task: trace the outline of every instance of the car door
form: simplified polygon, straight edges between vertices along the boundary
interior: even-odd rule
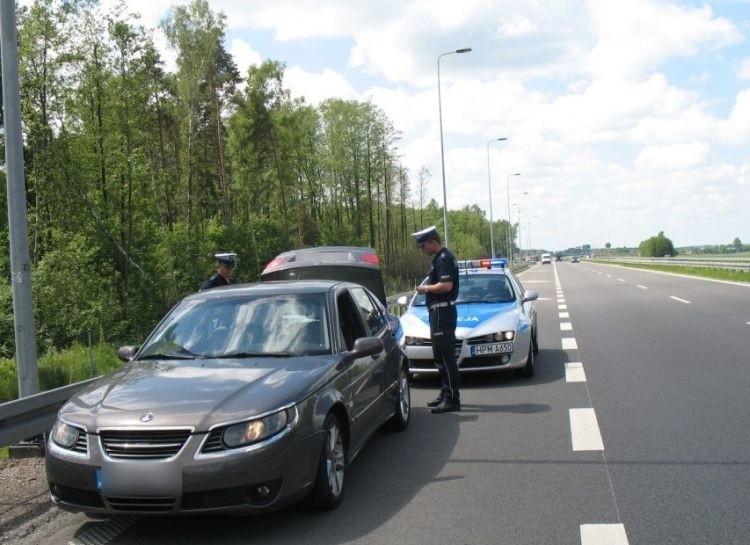
[[[385,350],[374,356],[367,356],[355,359],[347,368],[348,386],[344,394],[350,415],[351,427],[351,446],[356,450],[360,445],[381,422],[383,409],[381,401],[383,396],[384,384]],[[342,335],[347,349],[351,350],[356,339],[362,337],[381,336],[387,329],[383,326],[381,334],[372,335],[374,323],[367,318],[374,308],[368,297],[362,298],[361,288],[343,289],[337,296],[337,309]]]

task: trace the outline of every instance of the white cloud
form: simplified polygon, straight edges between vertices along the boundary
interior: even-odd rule
[[[251,65],[257,65],[261,63],[263,59],[260,53],[252,49],[252,47],[245,41],[241,39],[233,39],[230,45],[229,50],[241,74],[246,74],[248,69]]]
[[[659,170],[670,171],[688,169],[695,167],[705,162],[710,152],[710,145],[700,142],[692,142],[694,143],[677,144],[645,147],[639,154],[635,162],[636,169],[640,171]]]
[[[738,74],[741,79],[746,80],[750,80],[750,56],[741,60],[739,64],[739,72]]]
[[[304,97],[308,103],[317,104],[328,98],[339,98],[351,100],[360,98],[357,92],[344,76],[333,70],[325,69],[320,73],[314,73],[306,71],[298,66],[288,68],[285,72],[285,84],[290,90],[293,97]]]
[[[698,8],[683,7],[670,3],[658,3],[647,0],[631,0],[624,2],[617,0],[590,0],[591,22],[598,31],[598,42],[589,59],[591,72],[598,76],[619,78],[633,75],[637,76],[657,67],[667,59],[678,57],[691,57],[702,47],[718,48],[741,41],[742,37],[735,25],[729,20],[714,16],[709,5]]]

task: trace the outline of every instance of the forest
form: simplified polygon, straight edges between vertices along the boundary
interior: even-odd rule
[[[285,63],[269,59],[258,65],[238,67],[225,46],[226,19],[202,0],[174,8],[159,25],[176,55],[176,69],[168,72],[155,44],[154,29],[143,28],[137,16],[118,8],[107,10],[92,0],[37,0],[17,13],[27,209],[37,347],[41,355],[85,343],[137,344],[173,304],[196,289],[213,271],[214,252],[238,252],[237,281],[255,282],[266,263],[283,250],[322,245],[370,246],[377,250],[391,293],[425,274],[428,261],[418,253],[409,234],[433,223],[442,229],[443,208],[425,191],[431,175],[425,168],[410,173],[401,163],[398,143],[401,133],[381,109],[369,102],[331,98],[315,105],[291,96],[284,83]],[[474,206],[449,212],[451,250],[460,258],[490,255],[489,224],[484,211]],[[0,357],[12,358],[15,352],[8,243],[0,251]],[[507,222],[493,224],[498,255],[506,255]],[[3,239],[8,240],[7,216],[0,216]],[[4,171],[0,206],[7,211]]]

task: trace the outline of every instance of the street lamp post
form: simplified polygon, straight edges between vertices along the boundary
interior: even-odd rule
[[[489,147],[492,142],[508,140],[506,137],[499,137],[491,140],[487,142],[487,153],[488,175],[489,204],[490,235],[491,255],[493,259],[496,257],[494,242],[494,234],[492,200],[491,184],[490,165],[490,160]]]
[[[448,233],[447,210],[447,199],[445,173],[444,156],[443,131],[442,120],[441,90],[440,77],[440,59],[444,56],[452,54],[459,54],[471,52],[472,48],[464,48],[440,54],[437,60],[438,91],[439,103],[439,120],[440,132],[441,154],[442,183],[443,187],[444,215],[444,241],[446,248],[448,245]]]
[[[511,221],[511,209],[509,189],[509,178],[513,176],[520,176],[522,173],[516,173],[510,174],[506,177],[507,215],[508,222],[507,235],[507,240],[508,244],[507,248],[508,252],[509,265],[512,265],[513,259],[512,241],[513,241]]]

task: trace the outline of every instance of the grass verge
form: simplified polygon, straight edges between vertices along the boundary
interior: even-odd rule
[[[705,278],[738,282],[750,283],[750,273],[742,271],[738,271],[722,269],[676,266],[662,265],[638,264],[618,263],[599,261],[599,263],[637,269],[643,269],[652,270],[676,274],[680,274]]]

